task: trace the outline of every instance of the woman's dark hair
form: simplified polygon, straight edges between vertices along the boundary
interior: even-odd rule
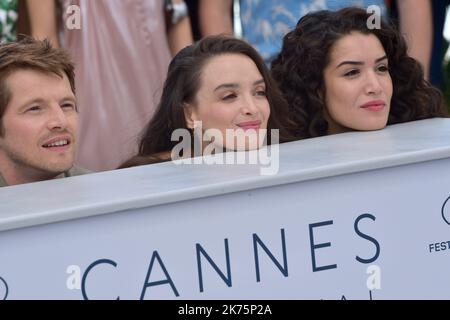
[[[188,129],[185,117],[184,109],[186,105],[194,103],[196,95],[201,85],[201,76],[204,66],[210,58],[226,54],[242,54],[250,58],[255,64],[264,79],[266,86],[266,94],[270,107],[271,112],[268,122],[268,132],[272,129],[279,129],[279,136],[280,142],[294,140],[288,130],[294,128],[295,124],[290,121],[287,115],[288,111],[287,104],[271,75],[257,51],[246,42],[229,36],[220,35],[205,38],[196,43],[181,50],[170,63],[160,102],[152,118],[146,128],[140,140],[138,155],[125,163],[120,167],[124,167],[164,161],[159,155],[171,150],[179,142],[171,140],[172,132],[177,129]],[[270,137],[268,133],[268,144]]]
[[[325,10],[305,15],[298,23],[295,29],[287,34],[284,38],[281,52],[272,64],[271,71],[272,75],[279,85],[289,105],[291,117],[296,123],[295,135],[299,138],[306,138],[327,135],[328,124],[324,117],[325,105],[322,92],[325,92],[324,81],[324,70],[330,61],[330,52],[334,44],[343,37],[355,31],[365,34],[373,34],[379,39],[387,55],[389,63],[389,70],[393,84],[393,92],[388,124],[392,124],[435,117],[445,117],[446,113],[441,92],[424,80],[424,74],[421,65],[407,54],[407,46],[403,37],[393,25],[381,21],[381,28],[368,29],[367,23],[371,17],[365,10],[351,6],[335,12]]]

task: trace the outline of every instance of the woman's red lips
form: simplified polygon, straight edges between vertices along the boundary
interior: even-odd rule
[[[252,121],[244,122],[237,124],[237,126],[245,130],[253,129],[255,130],[259,129],[261,125],[261,121],[257,120],[259,121]]]
[[[365,103],[360,107],[370,111],[379,111],[383,109],[386,105],[386,104],[384,101],[380,100],[376,100]]]

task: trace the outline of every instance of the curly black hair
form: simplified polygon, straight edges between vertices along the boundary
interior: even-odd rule
[[[373,34],[379,39],[386,53],[389,63],[389,70],[393,84],[393,92],[388,124],[392,124],[435,117],[447,117],[447,112],[443,100],[441,92],[424,80],[424,73],[421,65],[407,54],[407,46],[405,40],[394,25],[381,21],[381,28],[368,29],[367,21],[372,16],[361,8],[350,7],[335,11],[324,10],[308,14],[300,19],[295,29],[288,33],[284,38],[281,52],[272,64],[271,71],[273,77],[278,83],[289,105],[291,117],[297,123],[296,134],[297,138],[308,138],[326,135],[328,130],[328,123],[324,117],[325,104],[321,94],[324,90],[324,71],[330,60],[330,52],[334,44],[343,37],[355,31],[365,34]]]

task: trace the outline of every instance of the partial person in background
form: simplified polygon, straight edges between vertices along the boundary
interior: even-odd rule
[[[270,129],[279,129],[279,142],[294,140],[289,131],[293,126],[287,115],[287,105],[259,54],[246,42],[232,37],[214,36],[205,38],[179,52],[171,62],[160,103],[154,116],[148,125],[139,144],[139,153],[120,167],[122,168],[171,160],[173,148],[181,142],[170,139],[175,130],[182,129],[190,138],[189,148],[180,156],[184,158],[201,155],[205,146],[203,138],[206,131],[212,129],[221,134],[221,139],[214,139],[212,143],[221,153],[228,150],[241,150],[233,137],[227,136],[227,131],[236,134],[236,138],[242,133],[248,134],[246,143],[241,145],[245,150],[259,149],[263,144],[265,137],[270,145],[273,141]],[[195,154],[196,140],[201,149],[199,154]]]
[[[159,99],[168,64],[172,56],[182,48],[192,42],[192,37],[187,8],[182,0],[163,1],[159,0],[135,0],[131,1],[115,0],[28,0],[28,5],[32,35],[37,38],[49,38],[55,46],[60,45],[70,51],[74,57],[77,67],[77,95],[80,112],[80,128],[79,132],[80,148],[77,159],[78,164],[95,171],[114,169],[136,152],[136,140],[152,115]],[[76,28],[77,16],[80,28]]]
[[[443,77],[443,63],[446,51],[448,48],[448,44],[444,38],[443,32],[447,14],[447,9],[450,4],[450,0],[432,0],[433,26],[433,37],[432,56],[430,67],[430,82],[435,86],[443,90],[445,85]]]
[[[399,1],[393,0],[386,0],[390,12],[389,16],[398,27],[405,38],[408,45],[408,54],[412,57],[419,61],[424,69],[425,79],[430,80],[430,66],[432,62],[433,30],[435,23],[432,11],[432,0],[403,0]],[[441,3],[446,0],[437,0]]]
[[[282,39],[286,33],[293,29],[301,17],[308,13],[320,10],[336,10],[351,6],[359,6],[365,8],[371,5],[377,5],[386,16],[386,6],[384,0],[264,0],[257,1],[247,0],[240,0],[240,19],[242,23],[243,38],[255,47],[262,55],[268,66],[280,51]],[[429,0],[402,0],[399,5],[401,30],[407,37],[410,50],[409,54],[421,62],[425,69],[427,77],[430,60],[432,27],[431,12]],[[225,33],[232,34],[234,29],[230,12],[233,0],[200,0],[200,21],[202,34],[205,36],[213,34]]]
[[[18,0],[0,0],[0,42],[8,42],[16,40],[16,35],[18,15]]]
[[[194,41],[197,41],[201,39],[201,34],[199,25],[198,4],[198,0],[185,0],[189,10],[189,14],[193,36]]]
[[[77,142],[76,138],[78,118],[75,94],[74,66],[68,53],[61,49],[52,48],[48,41],[36,41],[30,38],[26,38],[20,41],[0,45],[0,187],[9,186],[83,174],[88,172],[74,166]]]
[[[283,92],[290,108],[290,115],[297,124],[297,138],[309,138],[355,130],[363,131],[383,129],[386,125],[422,119],[447,116],[444,106],[441,92],[432,86],[425,80],[422,65],[408,55],[406,41],[393,25],[382,22],[380,29],[368,29],[367,21],[370,16],[364,9],[348,8],[336,12],[328,11],[321,11],[304,16],[293,30],[284,37],[282,50],[272,65],[272,74]]]

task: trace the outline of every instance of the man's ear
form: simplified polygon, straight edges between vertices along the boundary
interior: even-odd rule
[[[183,108],[185,118],[187,126],[190,129],[194,129],[195,124],[194,126],[195,121],[197,121],[197,116],[194,107],[191,105],[193,104],[185,104]]]

